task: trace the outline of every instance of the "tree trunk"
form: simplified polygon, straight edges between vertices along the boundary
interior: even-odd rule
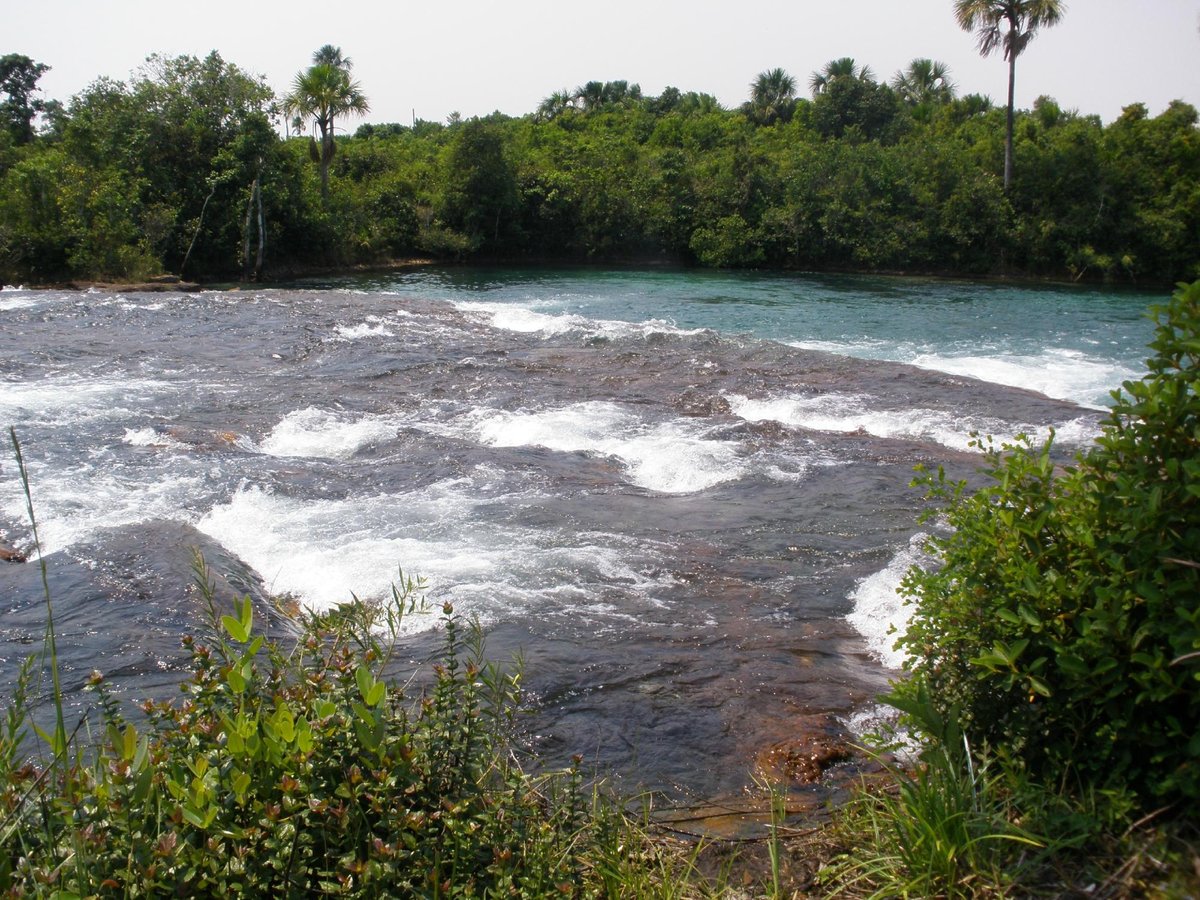
[[[195,231],[184,258],[180,265],[179,274],[182,279],[185,268],[193,250],[200,231],[208,204],[215,192],[216,188],[215,180],[203,204]]]
[[[263,210],[262,193],[261,182],[256,182],[256,189],[258,220],[258,244],[255,267],[255,282],[260,281],[264,261],[265,243],[265,218]]]
[[[255,196],[258,189],[258,179],[256,178],[252,184],[248,200],[243,229],[243,281],[250,281],[250,265],[251,227]]]
[[[1005,147],[1004,178],[1003,185],[1007,193],[1013,177],[1013,148],[1014,114],[1015,64],[1017,53],[1010,50],[1009,61],[1008,100],[1007,109]]]

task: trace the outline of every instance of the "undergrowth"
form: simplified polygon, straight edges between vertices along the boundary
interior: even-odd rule
[[[99,716],[98,736],[89,744],[34,727],[30,714],[35,658],[22,668],[0,732],[0,890],[11,896],[157,896],[556,897],[682,896],[687,858],[664,852],[599,787],[584,785],[578,768],[537,777],[521,769],[511,742],[521,674],[484,661],[481,632],[444,605],[441,616],[444,644],[429,687],[414,697],[384,679],[403,615],[412,614],[416,587],[410,580],[380,606],[355,601],[333,614],[303,616],[297,641],[287,649],[257,633],[249,597],[219,611],[208,571],[197,558],[196,583],[209,611],[205,633],[184,639],[191,670],[178,702],[146,702],[135,725],[96,673],[90,681]]]

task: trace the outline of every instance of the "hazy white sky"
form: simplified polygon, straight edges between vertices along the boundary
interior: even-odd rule
[[[739,0],[608,0],[602,3],[570,3],[557,0],[424,0],[412,2],[373,0],[211,0],[196,3],[165,0],[0,0],[1,53],[20,52],[53,67],[40,82],[45,97],[66,101],[101,74],[124,80],[150,53],[204,55],[216,48],[226,60],[265,78],[281,94],[318,46],[332,42],[350,57],[373,110],[364,121],[409,123],[412,117],[442,121],[454,110],[467,117],[497,110],[516,116],[532,111],[549,92],[595,80],[627,79],[654,95],[668,85],[714,94],[727,107],[744,102],[755,74],[778,65],[794,75],[805,92],[809,75],[830,59],[850,55],[886,79],[914,57],[928,56],[948,64],[961,93],[978,92],[1003,102],[1007,69],[999,56],[981,59],[972,37],[955,26],[951,0]],[[1017,105],[1028,108],[1039,94],[1052,95],[1062,105],[1112,121],[1128,103],[1144,101],[1154,115],[1177,97],[1200,107],[1200,0],[1067,0],[1067,16],[1057,27],[1042,32],[1017,63]]]

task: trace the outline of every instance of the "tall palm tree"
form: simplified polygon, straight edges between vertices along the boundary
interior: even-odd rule
[[[949,76],[949,69],[945,64],[926,58],[918,58],[911,61],[907,69],[897,72],[892,81],[892,86],[905,101],[913,105],[946,102],[954,98],[955,87]]]
[[[841,78],[853,78],[863,81],[871,81],[875,76],[869,66],[856,67],[854,58],[844,57],[827,63],[822,70],[813,72],[809,82],[810,88],[814,96],[823,92],[835,80]]]
[[[320,165],[321,190],[322,200],[328,202],[328,169],[335,153],[334,126],[336,118],[350,114],[363,114],[369,111],[369,105],[358,82],[352,81],[347,70],[327,63],[316,63],[308,69],[296,74],[292,90],[284,99],[285,114],[312,118],[320,134],[320,147],[314,141],[310,147],[312,158]]]
[[[1041,27],[1050,27],[1058,23],[1065,11],[1065,4],[1059,0],[955,0],[955,14],[957,22],[963,30],[975,32],[981,56],[989,56],[998,48],[1002,48],[1004,58],[1009,65],[1005,152],[1004,187],[1008,189],[1012,181],[1013,161],[1014,94],[1016,60]]]
[[[764,125],[789,119],[794,108],[795,102],[796,80],[781,68],[776,68],[760,73],[751,85],[750,111],[754,119]]]

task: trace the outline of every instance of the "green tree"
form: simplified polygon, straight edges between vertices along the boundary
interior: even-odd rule
[[[873,80],[873,73],[869,66],[857,67],[854,59],[850,57],[844,57],[828,62],[822,69],[812,73],[809,83],[811,91],[815,97],[827,90],[831,84],[840,79],[846,79],[866,81]]]
[[[754,121],[764,125],[769,125],[779,121],[785,122],[790,119],[795,106],[796,80],[781,68],[776,68],[760,73],[751,85],[749,112]]]
[[[517,203],[517,186],[514,172],[504,155],[503,140],[498,125],[472,118],[457,130],[447,158],[446,185],[441,217],[444,224],[465,234],[470,240],[474,249],[496,250],[508,226],[514,223]]]
[[[50,67],[21,54],[7,54],[0,58],[0,91],[7,97],[0,105],[0,122],[8,131],[14,142],[19,145],[32,142],[34,134],[32,123],[35,115],[45,109],[45,103],[33,95],[38,91],[37,82]]]
[[[1005,147],[1004,184],[1006,190],[1011,185],[1013,174],[1013,144],[1015,69],[1016,61],[1040,28],[1053,26],[1059,22],[1065,11],[1065,4],[1058,0],[955,0],[955,14],[957,22],[963,30],[975,32],[981,55],[988,56],[1000,47],[1009,66]]]
[[[905,70],[896,73],[891,83],[893,88],[906,103],[915,106],[946,102],[954,98],[955,86],[949,78],[949,68],[943,63],[934,61],[928,58],[918,58],[913,60]]]
[[[811,107],[811,122],[816,131],[824,137],[833,139],[876,140],[891,138],[895,130],[893,126],[902,109],[898,96],[889,86],[877,83],[868,77],[836,77],[818,94]]]
[[[328,203],[328,180],[329,166],[335,154],[334,132],[336,119],[349,114],[362,115],[369,111],[369,104],[358,82],[351,79],[349,72],[350,61],[342,57],[340,49],[327,45],[314,53],[314,60],[336,56],[335,62],[316,62],[309,68],[297,74],[294,80],[292,90],[284,99],[285,115],[312,118],[319,132],[320,142],[319,147],[314,139],[310,148],[310,154],[320,167],[321,196],[323,202]],[[336,53],[326,53],[327,49]]]
[[[312,60],[314,65],[327,65],[348,72],[354,67],[351,59],[343,55],[341,48],[327,43],[314,52]]]

